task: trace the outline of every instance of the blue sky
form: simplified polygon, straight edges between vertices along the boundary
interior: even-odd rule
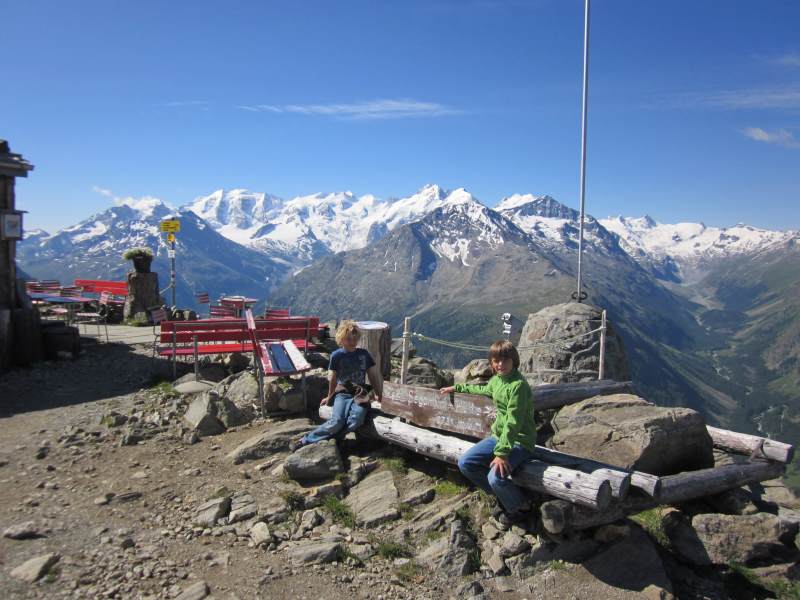
[[[0,135],[37,167],[27,179],[17,182],[18,207],[30,211],[25,226],[54,229],[78,222],[120,197],[155,196],[177,206],[220,188],[242,187],[286,197],[323,191],[349,190],[386,197],[408,195],[427,183],[466,188],[490,206],[512,193],[550,194],[568,205],[578,207],[583,0],[257,1],[0,0],[4,24],[3,81],[14,83],[0,94]],[[800,3],[793,0],[739,0],[593,0],[592,19],[587,211],[596,216],[649,214],[661,222],[698,221],[725,227],[739,222],[775,229],[800,228]]]

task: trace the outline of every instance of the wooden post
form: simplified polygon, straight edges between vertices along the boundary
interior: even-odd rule
[[[607,312],[604,308],[602,312],[601,320],[600,343],[599,357],[598,380],[603,380],[604,376],[605,366],[604,368],[605,358],[606,332],[607,326]]]
[[[368,350],[378,367],[383,379],[388,381],[391,371],[391,330],[388,324],[376,321],[360,321],[356,323],[361,331],[361,337],[358,343],[358,347]]]
[[[713,441],[714,446],[723,449],[749,455],[754,458],[766,458],[788,464],[792,461],[794,453],[794,446],[766,438],[747,434],[730,431],[710,426],[706,427]]]
[[[193,334],[193,345],[194,361],[195,381],[199,381],[200,377],[199,372],[198,349],[198,338],[197,334]]]
[[[566,468],[552,465],[533,459],[519,467],[512,479],[520,486],[537,492],[546,494],[598,510],[603,510],[609,506],[612,497],[611,486],[607,479]],[[409,449],[417,453],[450,463],[456,464],[460,456],[473,447],[473,443],[462,439],[437,433],[382,416],[374,415],[358,431],[367,437],[384,440]],[[333,414],[330,406],[320,406],[319,416],[326,420]]]
[[[400,381],[401,384],[406,384],[407,372],[409,359],[410,343],[410,318],[405,316],[404,321],[401,364]]]

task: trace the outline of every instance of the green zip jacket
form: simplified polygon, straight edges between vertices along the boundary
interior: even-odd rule
[[[495,456],[506,458],[516,443],[532,452],[536,442],[536,426],[534,420],[534,412],[532,392],[528,383],[518,370],[514,369],[508,376],[494,375],[485,386],[480,385],[458,384],[454,386],[456,392],[485,395],[491,397],[497,412],[496,418],[492,426],[492,434],[497,440],[494,452]]]

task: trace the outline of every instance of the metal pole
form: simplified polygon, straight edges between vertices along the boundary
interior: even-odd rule
[[[598,373],[598,380],[603,380],[605,375],[605,370],[604,366],[605,358],[606,332],[607,325],[606,324],[607,314],[606,310],[603,309],[601,319],[600,344],[600,349]]]
[[[404,317],[404,323],[402,353],[400,382],[403,386],[406,382],[406,377],[408,366],[409,357],[410,331],[410,318]]]
[[[199,369],[198,352],[198,338],[197,334],[193,334],[193,341],[194,365],[195,377],[195,381],[199,381],[200,377]]]
[[[177,307],[176,298],[176,279],[175,256],[175,243],[174,238],[171,244],[171,263],[170,282],[172,289],[172,306],[174,310]]]
[[[582,114],[582,145],[580,175],[580,214],[577,283],[577,292],[573,297],[578,303],[587,297],[582,290],[582,260],[585,211],[585,182],[588,115],[588,88],[589,66],[589,44],[590,22],[590,0],[585,0],[585,22],[583,68],[583,91]]]

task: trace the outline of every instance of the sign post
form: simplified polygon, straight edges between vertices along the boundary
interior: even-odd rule
[[[168,249],[168,255],[170,259],[170,286],[172,289],[172,308],[175,309],[177,305],[176,298],[176,275],[175,258],[176,254],[175,247],[175,233],[180,232],[180,221],[176,219],[171,220],[165,220],[160,223],[160,230],[168,234],[167,239],[170,245]]]

